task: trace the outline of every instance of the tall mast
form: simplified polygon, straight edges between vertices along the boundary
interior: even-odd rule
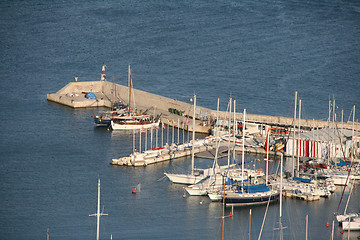
[[[281,156],[280,169],[280,175],[281,173],[280,182],[280,197],[279,201],[280,199],[279,214],[279,224],[280,236],[280,240],[284,239],[283,238],[282,225],[282,193],[283,177],[283,155],[281,152],[280,158]]]
[[[111,110],[114,110],[113,104],[114,106],[113,102],[115,98],[115,82],[114,84],[115,80],[115,76],[113,73],[113,96],[111,102]]]
[[[131,110],[131,96],[132,80],[132,76],[130,64],[129,63],[128,72],[128,82],[129,90],[128,88],[129,94],[129,102],[128,100],[129,104],[127,105],[129,105],[128,110],[128,116],[130,116]]]
[[[242,174],[242,184],[243,186],[244,176],[244,153],[245,149],[244,149],[245,133],[245,121],[246,109],[244,109],[243,116],[243,121],[242,136],[242,172],[241,170]]]
[[[300,138],[301,132],[300,127],[301,111],[301,99],[299,99],[299,111],[298,126],[299,134],[298,132],[298,136],[299,144],[298,145],[301,150]],[[300,155],[301,151],[298,151],[297,158],[297,175],[299,178],[299,163]]]
[[[223,206],[222,221],[222,240],[224,240],[224,226],[225,222],[224,224],[225,212],[225,176],[223,176]]]
[[[100,215],[100,178],[98,181],[98,199],[97,212],[97,216],[96,214],[97,218],[97,240],[99,240],[99,231]]]
[[[234,120],[233,129],[233,134],[234,146],[237,144],[236,143],[236,125],[237,127],[236,122],[236,100],[234,100],[234,118],[233,122]],[[233,150],[233,159],[235,162],[236,157],[235,152],[235,146]]]
[[[218,158],[218,153],[219,141],[218,137],[219,139],[219,133],[218,128],[219,130],[218,126],[219,120],[218,118],[219,110],[220,99],[218,98],[217,104],[216,119],[215,132],[216,130],[215,136],[216,134],[216,148],[214,160],[214,166],[213,168],[215,172],[215,168],[219,167],[218,166],[218,162],[217,160]],[[209,183],[210,185],[210,182]]]
[[[193,126],[192,143],[192,157],[191,168],[192,166],[191,171],[191,175],[194,175],[194,152],[195,148],[194,150],[195,140],[195,120],[196,104],[196,95],[194,95],[194,101],[193,118]]]
[[[219,127],[218,123],[219,125],[219,115],[218,117],[219,113],[219,104],[220,100],[218,97],[217,105],[216,120],[216,126],[215,124],[216,130],[216,136],[217,138],[219,134],[218,133],[219,129],[218,125]]]
[[[354,160],[355,152],[356,154],[355,149],[355,138],[356,140],[354,132],[355,128],[354,126],[355,122],[355,104],[353,107],[353,114],[352,129],[352,155],[351,153],[352,157],[352,161]]]
[[[332,109],[333,113],[333,118],[332,116],[333,124],[333,131],[332,142],[334,142],[334,144],[332,145],[334,145],[333,149],[335,146],[335,142],[336,130],[336,124],[335,126],[336,119],[335,104],[335,97],[333,100],[333,111]],[[333,153],[334,159],[336,156],[336,148],[335,148]]]
[[[228,141],[228,167],[230,164],[230,146],[231,130],[230,132],[231,128],[231,121],[232,105],[232,99],[230,96],[229,103],[229,119],[228,134],[229,135],[228,138],[229,138]]]
[[[308,240],[308,215],[306,215],[306,228],[305,239]]]
[[[270,133],[271,129],[270,127],[267,131],[266,136],[266,185],[268,185],[268,179],[269,163],[269,149],[270,137]]]
[[[295,129],[296,115],[297,99],[297,91],[295,91],[295,98],[294,111],[293,128],[293,143],[292,160],[292,176],[294,176],[294,163],[295,147],[295,134],[296,130]]]
[[[328,114],[329,112],[328,121],[328,151],[329,149],[328,153],[327,164],[329,166],[331,154],[331,149],[330,134],[330,129],[331,113],[331,101],[329,97],[329,104],[328,109],[329,107]]]
[[[96,216],[97,218],[97,238],[95,239],[99,240],[99,234],[100,220],[100,216],[104,215],[108,215],[109,214],[100,213],[100,177],[98,180],[98,200],[97,209],[97,213],[88,215],[91,216]]]

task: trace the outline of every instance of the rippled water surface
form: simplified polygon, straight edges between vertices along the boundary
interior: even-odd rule
[[[230,95],[237,100],[238,112],[246,107],[248,113],[292,117],[294,93],[296,89],[302,101],[302,118],[328,119],[328,98],[336,98],[338,117],[344,109],[344,121],[348,120],[353,104],[360,106],[360,3],[356,1],[222,1],[198,1],[1,1],[0,6],[0,97],[1,120],[0,143],[0,239],[44,239],[49,228],[51,239],[84,239],[95,238],[96,218],[87,216],[96,211],[97,191],[97,178],[101,177],[102,201],[106,215],[101,220],[101,239],[108,239],[137,239],[220,239],[222,206],[202,197],[182,197],[184,191],[182,186],[169,183],[162,174],[170,168],[182,171],[189,170],[190,158],[139,168],[114,167],[109,164],[112,158],[128,155],[132,149],[132,137],[130,133],[116,133],[93,127],[92,120],[86,115],[95,113],[97,109],[73,109],[46,101],[46,93],[55,93],[78,75],[80,81],[99,80],[102,62],[107,65],[108,80],[114,73],[116,82],[126,85],[128,63],[132,65],[135,88],[184,101],[196,93],[198,97],[198,105],[215,109],[217,98],[221,98],[221,109],[225,110]],[[341,195],[339,188],[332,197],[313,203],[284,199],[283,212],[284,233],[287,240],[305,238],[305,215],[309,214],[309,232],[312,239],[330,239],[331,229],[324,226],[331,223]],[[234,217],[225,219],[225,239],[248,239],[249,208],[235,209]],[[277,239],[279,215],[279,204],[272,204],[269,209],[262,239]],[[263,206],[252,208],[252,239],[257,239],[265,210]],[[360,195],[358,185],[351,199],[349,210],[358,211]],[[255,161],[259,167],[263,166],[262,156],[246,156],[247,160]],[[197,166],[207,166],[213,163],[207,159],[197,159]],[[336,239],[347,238],[346,234],[341,235],[339,227],[335,226]],[[132,195],[131,190],[140,183],[142,190],[136,195]],[[352,233],[354,239],[360,233]],[[276,161],[271,168],[276,169]]]

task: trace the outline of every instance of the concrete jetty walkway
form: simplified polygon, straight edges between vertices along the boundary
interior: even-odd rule
[[[128,87],[118,84],[106,81],[91,81],[87,82],[71,82],[57,92],[47,94],[47,99],[73,108],[104,107],[111,107],[112,103],[121,100],[126,103],[129,103],[128,91]],[[133,89],[137,110],[142,111],[148,110],[151,113],[162,114],[162,122],[171,126],[179,121],[181,127],[186,120],[184,116],[169,112],[169,109],[176,109],[178,113],[189,113],[190,117],[194,115],[191,104],[136,89]],[[247,121],[256,123],[265,124],[273,126],[292,126],[293,122],[293,118],[276,116],[271,116],[252,114],[247,114]],[[316,127],[322,128],[327,127],[329,123],[326,121],[317,120],[301,119],[300,126],[309,128]],[[216,110],[214,110],[198,106],[195,114],[197,119],[202,116],[206,116],[216,119]],[[204,121],[197,120],[196,131],[205,133],[209,132],[210,128]],[[92,92],[96,95],[97,99],[88,99],[84,97],[88,92]],[[348,129],[352,129],[352,122],[348,123],[343,123],[341,127]],[[226,112],[220,111],[218,115],[222,118],[226,118]],[[240,120],[243,118],[241,113],[237,113],[236,118]],[[355,128],[359,130],[360,124],[355,122]],[[188,130],[193,130],[190,125]]]

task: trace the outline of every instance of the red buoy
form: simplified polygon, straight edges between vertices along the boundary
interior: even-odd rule
[[[136,189],[135,187],[132,191],[132,194],[136,194]]]
[[[232,213],[230,212],[228,216],[231,217],[232,217]]]
[[[328,228],[329,227],[329,223],[326,223],[326,227]]]
[[[345,232],[343,230],[339,233],[343,234]]]

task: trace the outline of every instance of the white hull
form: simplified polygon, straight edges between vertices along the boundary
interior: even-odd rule
[[[350,222],[348,221],[343,221],[342,224],[342,229],[345,230],[356,230],[356,231],[360,230],[360,217],[356,218],[353,218]]]
[[[199,175],[183,174],[175,174],[165,173],[165,174],[169,179],[171,182],[175,183],[191,185],[192,184],[196,184],[198,183],[207,177],[209,176],[203,175]]]
[[[114,123],[112,120],[111,125],[112,129],[115,130],[133,130],[144,129],[148,129],[152,127],[158,127],[159,125],[159,121],[153,123],[145,124],[130,124],[132,123],[126,124],[120,124]]]
[[[348,220],[350,218],[359,217],[359,214],[357,213],[350,213],[346,214],[342,214],[336,215],[336,218],[339,223],[339,224],[343,222]]]
[[[221,190],[223,187],[222,183],[218,184],[210,185],[210,187],[206,181],[205,181],[204,185],[200,183],[195,185],[191,185],[191,186],[185,188],[189,195],[194,196],[202,196],[206,195],[210,192],[213,192]]]
[[[347,177],[337,176],[332,176],[331,178],[333,181],[335,185],[340,186],[345,186],[349,183],[349,179]]]
[[[194,188],[190,187],[189,187],[185,188],[185,189],[191,197],[192,196],[203,196],[207,194],[207,189],[203,188],[197,188],[199,187]]]
[[[223,198],[224,197],[220,194],[216,192],[212,192],[214,193],[208,193],[208,197],[209,197],[211,201],[216,202],[221,201]]]

